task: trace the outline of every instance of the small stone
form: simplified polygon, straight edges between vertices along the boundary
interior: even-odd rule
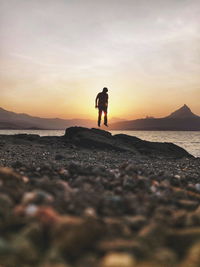
[[[127,253],[108,253],[102,260],[102,264],[101,262],[100,267],[132,267],[136,266],[136,264],[135,260],[133,256]]]
[[[57,224],[60,219],[60,217],[59,215],[53,208],[49,207],[39,207],[36,213],[36,216],[43,226],[52,227],[56,224]]]
[[[198,184],[195,184],[195,189],[200,192],[200,183],[196,183]]]
[[[129,216],[125,218],[125,222],[129,225],[131,229],[136,230],[138,230],[142,228],[145,224],[147,220],[145,216],[139,215],[135,216]]]
[[[28,205],[25,209],[25,215],[30,216],[35,216],[38,210],[38,207],[37,206],[32,204],[33,205]]]
[[[111,240],[104,240],[99,242],[97,247],[99,248],[97,249],[104,253],[113,252],[113,251],[118,252],[123,252],[127,251],[132,253],[138,258],[143,258],[143,257],[145,254],[147,249],[145,245],[135,240],[127,239],[115,239]]]
[[[181,267],[199,267],[200,259],[200,242],[198,242],[194,244],[189,250],[189,251],[186,256],[184,261],[182,262]]]
[[[0,168],[0,180],[1,180],[7,184],[7,183],[10,184],[12,182],[17,182],[15,183],[22,181],[22,180],[21,176],[16,173],[11,169],[6,167],[2,168]]]
[[[58,154],[55,156],[55,160],[62,160],[66,158],[62,155]]]
[[[95,209],[90,207],[86,208],[84,211],[84,215],[87,217],[94,217],[95,219],[96,215],[97,217]]]
[[[77,191],[75,189],[71,188],[69,184],[68,183],[68,182],[62,180],[58,180],[56,183],[56,185],[57,185],[61,186],[62,190],[67,194],[67,193],[71,193]]]
[[[22,179],[24,183],[28,183],[29,182],[29,178],[27,176],[23,176]]]
[[[171,222],[172,224],[173,225],[177,227],[181,227],[185,226],[187,218],[187,212],[184,210],[179,210],[173,214]]]
[[[54,235],[56,248],[60,251],[61,255],[67,259],[71,258],[75,258],[79,255],[83,254],[87,249],[91,249],[99,238],[100,238],[105,231],[102,223],[98,220],[89,217],[84,219],[78,218],[75,217],[73,221],[71,219],[71,222],[63,217],[55,226]]]
[[[175,252],[168,248],[158,248],[160,249],[156,250],[153,256],[154,260],[160,264],[160,266],[165,266],[166,262],[168,265],[169,266],[174,266],[177,262],[177,256]]]
[[[168,234],[168,229],[166,229],[165,225],[160,224],[152,222],[152,223],[142,228],[139,233],[139,238],[140,238],[144,241],[151,245],[153,248],[153,246],[158,247],[163,243],[165,239],[167,234]]]
[[[193,210],[197,208],[199,203],[196,201],[189,200],[185,199],[181,200],[180,200],[176,203],[182,208],[184,208],[188,210]]]
[[[35,190],[35,191],[25,193],[22,200],[22,204],[26,205],[30,203],[39,204],[37,205],[46,204],[51,204],[54,200],[53,196],[48,193],[47,193],[44,191],[39,190]]]
[[[157,191],[157,187],[154,185],[153,184],[150,188],[151,192],[154,193]]]
[[[69,177],[69,171],[67,169],[63,168],[59,170],[59,174],[60,174],[65,177]]]
[[[190,247],[200,239],[200,227],[190,227],[190,228],[178,230],[175,230],[168,235],[167,239],[168,239],[167,243],[171,249],[175,250],[179,255],[180,256],[186,255],[185,254],[189,247]]]
[[[65,263],[51,263],[47,262],[45,263],[41,263],[43,264],[38,267],[70,267],[72,266]]]

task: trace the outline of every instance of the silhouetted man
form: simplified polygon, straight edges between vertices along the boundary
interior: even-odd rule
[[[107,95],[108,90],[105,86],[102,91],[103,92],[98,93],[98,94],[95,101],[95,107],[98,108],[99,111],[98,116],[98,124],[99,128],[101,124],[101,120],[102,112],[104,112],[104,125],[108,127],[107,120],[107,116],[108,100],[108,93]]]

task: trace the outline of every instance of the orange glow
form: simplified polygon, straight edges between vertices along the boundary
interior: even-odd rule
[[[47,117],[96,119],[97,111],[94,106],[95,98],[105,85],[109,90],[109,107],[108,112],[109,118],[134,119],[149,116],[160,117],[165,116],[185,103],[197,114],[200,114],[199,98],[200,94],[199,86],[200,82],[199,67],[199,27],[200,21],[199,10],[200,6],[198,1],[162,1],[162,5],[157,1],[137,1],[127,0],[126,4],[122,1],[97,1],[52,1],[48,0],[47,1],[19,1],[20,5],[15,1],[3,1],[0,33],[2,38],[0,60],[1,64],[0,75],[0,106],[6,109],[20,113],[26,113],[34,116]]]

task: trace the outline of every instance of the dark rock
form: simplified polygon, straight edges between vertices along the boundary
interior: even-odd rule
[[[93,129],[90,129],[82,127],[70,127],[72,128],[67,128],[65,132],[65,138],[70,140],[76,144],[76,145],[80,145],[84,147],[91,148],[106,149],[115,150],[119,150],[124,151],[124,150],[117,146],[116,146],[110,133],[102,130],[91,128]]]
[[[56,224],[54,232],[55,245],[63,256],[67,259],[72,259],[72,260],[76,258],[83,253],[88,249],[92,249],[95,243],[99,240],[101,236],[104,232],[104,227],[101,221],[93,218],[80,219],[75,217],[73,221],[73,218],[71,221],[63,218],[60,222]]]
[[[55,160],[61,160],[66,158],[62,155],[58,154],[55,156]]]
[[[163,244],[165,241],[168,234],[168,229],[166,229],[165,225],[157,224],[157,222],[153,222],[143,228],[142,229],[139,233],[139,237],[148,244],[153,250],[154,246],[155,248],[159,248],[161,244]]]
[[[190,227],[192,228],[188,228],[179,230],[175,230],[170,233],[167,238],[167,243],[170,248],[176,250],[179,256],[179,257],[183,257],[185,254],[188,248],[190,248],[195,242],[199,242],[200,238],[200,227]]]
[[[139,259],[142,259],[143,257],[146,253],[146,249],[147,249],[144,244],[137,241],[138,240],[126,239],[115,239],[111,240],[107,240],[99,242],[97,246],[98,250],[99,250],[104,253],[113,252],[113,251],[118,252],[128,252],[134,255]]]
[[[199,267],[200,259],[200,243],[199,241],[193,245],[189,250],[189,251],[186,255],[186,256],[181,265],[181,267],[189,267],[187,266],[194,267]]]
[[[114,138],[121,141],[123,144],[133,148],[135,150],[139,152],[140,154],[149,156],[158,157],[172,157],[176,158],[189,157],[194,157],[191,155],[186,151],[182,148],[172,143],[168,143],[164,142],[165,143],[157,142],[153,142],[145,141],[133,136],[134,137],[123,134],[116,134],[118,135],[114,135]]]
[[[19,168],[23,166],[22,162],[18,161],[17,161],[13,163],[12,166],[14,168]]]
[[[182,148],[174,144],[170,143],[149,142],[140,139],[136,137],[129,136],[124,134],[120,134],[112,136],[111,133],[101,130],[94,128],[90,129],[82,127],[71,127],[66,129],[64,137],[65,140],[69,140],[77,145],[89,148],[93,148],[113,150],[131,152],[137,155],[142,155],[154,157],[180,158],[187,157],[193,157],[189,153]]]
[[[166,261],[168,266],[175,266],[176,262],[177,264],[178,259],[176,253],[172,250],[168,248],[167,248],[163,247],[165,248],[160,248],[157,250],[155,252],[153,256],[153,257],[155,261],[156,262],[161,266],[166,266]]]
[[[138,215],[136,216],[130,216],[125,218],[126,223],[131,227],[131,229],[135,230],[139,230],[140,229],[147,223],[147,219],[143,216],[142,215]]]
[[[81,133],[85,132],[87,134],[93,133],[99,135],[106,137],[110,137],[112,136],[111,133],[110,133],[106,131],[94,128],[91,129],[83,127],[69,127],[71,128],[67,128],[65,132],[65,137],[70,138],[68,139],[72,139],[76,136],[80,136]]]
[[[198,207],[199,203],[196,201],[189,200],[185,199],[181,200],[180,200],[176,203],[182,208],[184,208],[188,210],[194,210]]]

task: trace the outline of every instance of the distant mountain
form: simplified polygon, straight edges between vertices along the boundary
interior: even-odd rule
[[[76,119],[70,119],[68,120],[56,118],[43,118],[31,116],[27,114],[8,111],[2,108],[0,108],[0,129],[66,129],[67,127],[76,126],[92,127],[96,126],[96,122],[92,120]]]
[[[119,122],[111,124],[110,127],[111,130],[161,130],[190,131],[188,130],[195,131],[200,131],[200,117],[192,112],[190,108],[186,105],[183,105],[181,108],[173,112],[168,116],[163,118],[154,118],[148,117],[144,119],[131,120],[127,121]]]
[[[183,105],[181,108],[173,112],[169,116],[162,118],[158,118],[148,117],[144,119],[130,120],[126,120],[115,118],[110,119],[109,130],[178,130],[186,131],[190,130],[195,131],[200,131],[200,117],[192,112],[190,108],[186,105]],[[0,129],[56,129],[60,130],[65,129],[72,126],[81,126],[90,128],[92,127],[96,127],[96,121],[84,119],[68,119],[68,120],[56,118],[43,118],[31,116],[27,114],[8,111],[0,107]]]
[[[196,115],[191,111],[191,110],[185,103],[181,108],[172,113],[167,117],[166,118],[191,118],[200,117]]]

